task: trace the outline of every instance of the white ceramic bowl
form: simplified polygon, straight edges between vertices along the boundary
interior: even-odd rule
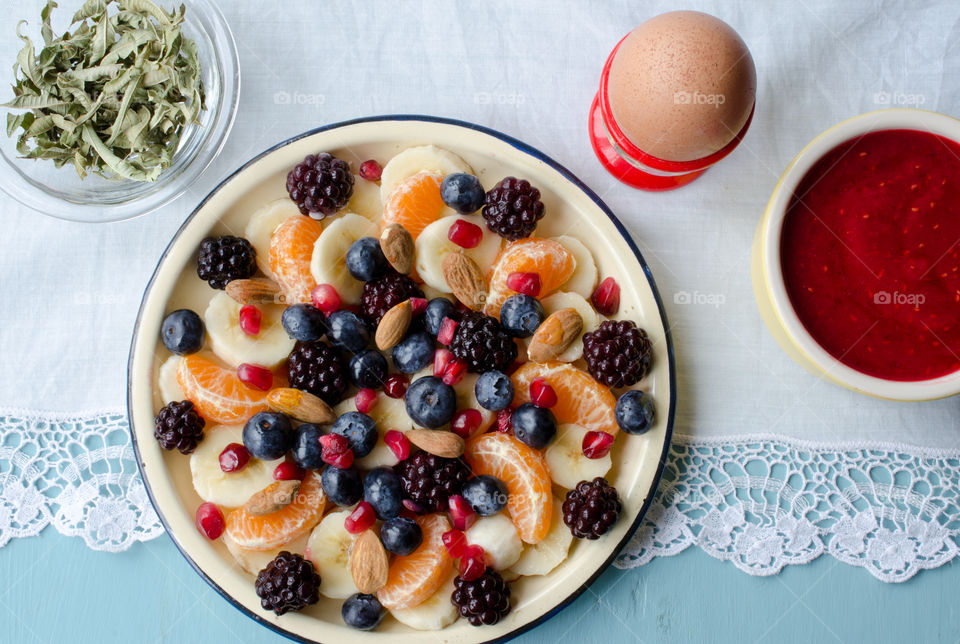
[[[772,334],[793,359],[816,375],[856,391],[878,397],[904,401],[918,401],[940,398],[960,393],[960,371],[933,379],[918,381],[894,381],[864,374],[837,360],[814,340],[798,317],[788,297],[781,265],[781,231],[790,201],[799,183],[818,160],[835,147],[855,137],[878,130],[909,129],[931,132],[960,142],[960,120],[938,113],[912,109],[890,109],[866,113],[842,122],[824,132],[808,144],[788,165],[775,188],[755,236],[752,257],[753,286],[760,312]]]
[[[256,157],[219,185],[185,222],[165,252],[146,291],[138,319],[130,356],[128,404],[135,451],[149,495],[169,535],[193,567],[222,595],[255,620],[297,640],[333,642],[477,642],[506,638],[539,624],[576,598],[608,565],[634,531],[652,500],[669,447],[675,403],[675,377],[671,341],[660,301],[647,265],[623,228],[598,197],[561,166],[525,144],[495,132],[471,124],[417,116],[391,116],[353,121],[324,127],[285,142]],[[167,312],[183,306],[201,310],[211,291],[195,277],[195,253],[201,240],[209,234],[243,231],[243,224],[262,203],[285,196],[285,174],[307,154],[330,150],[356,167],[367,158],[388,158],[409,145],[432,143],[461,154],[488,186],[509,174],[526,178],[541,189],[548,214],[545,233],[573,233],[592,249],[602,275],[613,275],[622,286],[621,317],[634,319],[650,333],[654,348],[654,368],[640,386],[651,393],[657,406],[656,426],[643,436],[623,435],[617,442],[610,479],[623,497],[624,512],[612,531],[599,540],[575,542],[569,558],[547,576],[523,578],[513,585],[514,610],[496,626],[476,628],[461,620],[440,632],[416,632],[389,618],[373,633],[361,633],[345,626],[340,617],[340,601],[322,599],[318,605],[279,617],[261,609],[251,576],[239,570],[221,542],[208,542],[194,527],[194,513],[200,502],[192,487],[187,457],[162,450],[153,436],[153,418],[160,405],[155,386],[158,365],[169,355],[158,340],[161,321]]]

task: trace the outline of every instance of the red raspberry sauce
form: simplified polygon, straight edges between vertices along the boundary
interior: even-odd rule
[[[841,362],[868,375],[896,381],[918,381],[942,376],[960,369],[960,219],[960,144],[937,135],[913,130],[889,130],[870,133],[839,145],[817,162],[799,184],[784,220],[781,242],[782,267],[788,295],[800,320],[815,340]]]

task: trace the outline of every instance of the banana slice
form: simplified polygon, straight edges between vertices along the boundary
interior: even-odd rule
[[[295,203],[290,198],[281,198],[266,204],[259,209],[253,214],[246,227],[244,234],[245,238],[251,243],[256,252],[256,261],[259,268],[267,277],[274,278],[269,266],[269,253],[271,236],[278,226],[289,217],[301,215]]]
[[[375,182],[366,180],[358,175],[354,175],[354,188],[352,196],[345,207],[346,211],[358,214],[370,220],[378,225],[382,217],[383,209],[380,193],[380,186]]]
[[[480,412],[482,420],[480,427],[473,433],[477,434],[485,432],[496,420],[496,413],[482,407],[477,400],[475,392],[475,385],[480,375],[467,373],[461,381],[454,386],[457,399],[457,410],[471,409],[475,409]]]
[[[597,459],[587,458],[582,451],[582,441],[588,430],[575,424],[565,424],[559,426],[556,439],[550,447],[545,451],[545,459],[553,481],[562,487],[568,489],[573,489],[578,482],[605,476],[612,466],[612,461],[609,454]]]
[[[518,575],[530,576],[547,574],[567,558],[573,535],[562,519],[562,502],[554,497],[553,502],[554,507],[549,532],[543,540],[534,545],[526,544],[522,555],[511,567],[509,572]]]
[[[395,454],[385,443],[384,436],[388,430],[394,429],[404,432],[414,428],[413,422],[407,414],[404,400],[391,398],[378,391],[378,399],[377,404],[368,414],[375,422],[378,432],[378,439],[373,449],[365,456],[355,461],[356,466],[362,470],[368,470],[378,467],[392,467],[399,462]],[[355,398],[350,397],[338,404],[333,410],[337,416],[356,410]]]
[[[256,575],[270,563],[280,552],[285,551],[302,554],[309,538],[305,535],[290,543],[278,548],[266,551],[251,550],[240,546],[229,536],[229,532],[223,532],[222,541],[237,563],[242,569],[251,574]]]
[[[450,289],[443,274],[442,265],[444,257],[449,253],[460,251],[475,261],[485,272],[494,262],[501,249],[502,238],[488,230],[480,219],[476,217],[470,218],[457,215],[442,218],[428,225],[416,239],[416,271],[426,284],[439,291],[449,293]],[[464,249],[448,239],[448,230],[458,219],[479,226],[484,232],[480,243],[472,249]]]
[[[565,351],[553,359],[562,362],[574,362],[583,356],[583,344],[582,340],[583,334],[596,330],[600,323],[600,318],[589,301],[579,294],[574,292],[557,292],[541,300],[546,315],[549,315],[560,309],[573,308],[579,313],[583,321],[583,329],[580,334]]]
[[[332,221],[324,230],[315,243],[311,263],[311,273],[317,284],[330,284],[335,288],[345,303],[350,304],[359,303],[364,283],[352,277],[346,267],[345,260],[347,251],[354,242],[365,237],[377,237],[378,228],[370,219],[351,212],[345,212]]]
[[[390,159],[383,168],[380,189],[381,202],[386,203],[390,195],[397,185],[407,178],[422,171],[434,172],[443,176],[459,172],[473,173],[472,169],[462,158],[447,150],[431,145],[408,147]]]
[[[356,537],[348,532],[344,526],[344,521],[351,511],[346,510],[329,513],[313,531],[310,535],[304,555],[313,562],[322,580],[318,591],[327,598],[344,599],[358,591],[349,567],[350,552]]]
[[[204,437],[190,457],[190,466],[194,488],[201,499],[225,507],[234,508],[242,506],[253,495],[274,482],[272,474],[275,468],[283,459],[271,461],[262,461],[252,457],[246,466],[238,472],[226,473],[221,470],[218,456],[229,443],[242,443],[242,426],[214,426],[204,430]]]
[[[591,252],[581,241],[571,236],[565,235],[554,239],[573,254],[575,261],[575,269],[572,275],[562,287],[566,291],[577,293],[588,299],[592,294],[598,282],[599,272]]]
[[[469,544],[482,546],[485,552],[487,565],[497,570],[507,569],[517,562],[523,553],[523,544],[512,521],[508,517],[504,511],[496,514],[480,518],[464,533]]]
[[[423,602],[411,608],[390,610],[391,615],[401,623],[413,629],[424,631],[436,631],[444,628],[456,621],[459,615],[457,608],[451,601],[451,597],[455,588],[454,583],[457,573],[454,569],[436,592]]]
[[[177,379],[177,370],[182,359],[181,356],[173,355],[164,362],[158,371],[157,383],[162,403],[165,405],[171,402],[185,400],[186,397],[181,388]]]
[[[218,292],[211,300],[204,314],[204,319],[214,353],[228,364],[235,367],[242,363],[247,363],[272,368],[286,359],[294,347],[295,341],[288,336],[281,323],[283,308],[275,305],[259,305],[262,315],[260,332],[255,336],[247,335],[240,326],[239,315],[242,305],[234,300],[224,292]]]

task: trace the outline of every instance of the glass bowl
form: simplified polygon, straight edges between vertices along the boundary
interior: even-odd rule
[[[206,95],[207,109],[200,114],[200,124],[186,126],[171,166],[165,169],[155,181],[148,183],[129,180],[111,180],[92,174],[82,181],[71,164],[58,168],[49,160],[24,159],[16,152],[16,134],[10,138],[0,131],[0,189],[24,205],[43,214],[62,219],[85,222],[111,222],[133,218],[155,210],[177,198],[192,184],[218,155],[234,122],[240,92],[240,73],[236,44],[229,26],[217,4],[211,0],[159,0],[158,4],[167,9],[186,4],[183,34],[197,43]],[[29,21],[21,30],[33,39],[35,45],[40,41],[40,11],[44,2],[19,3],[15,18]],[[0,36],[0,56],[12,64],[22,44],[16,37],[16,22],[4,19],[0,24],[4,31]],[[52,13],[54,33],[61,34],[76,7],[72,3],[64,3]],[[6,72],[0,79],[0,96],[4,102],[11,97],[12,74]]]

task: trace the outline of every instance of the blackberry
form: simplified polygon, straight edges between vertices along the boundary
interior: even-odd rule
[[[412,297],[424,298],[424,293],[410,277],[396,272],[392,272],[382,277],[364,284],[361,302],[362,311],[366,319],[375,327],[380,321],[384,314],[394,306]],[[412,331],[420,329],[411,327]]]
[[[464,460],[457,458],[444,458],[423,452],[419,452],[395,466],[394,470],[400,477],[402,488],[405,496],[421,507],[424,513],[447,511],[449,496],[461,493],[463,485],[470,476],[471,470]]]
[[[227,283],[236,279],[245,279],[250,277],[256,272],[256,251],[247,239],[227,235],[226,236],[205,238],[201,243],[197,264],[197,275],[215,289],[224,289]]]
[[[339,350],[320,341],[298,343],[289,356],[287,366],[290,386],[314,394],[329,404],[334,405],[340,401],[349,384],[348,372],[342,355]]]
[[[312,563],[300,555],[282,551],[258,573],[255,583],[256,594],[261,598],[261,606],[266,610],[273,610],[278,616],[290,611],[298,611],[309,605],[316,604],[319,600],[319,587],[321,580]]]
[[[595,379],[609,387],[628,387],[640,381],[649,370],[652,359],[652,345],[645,331],[629,320],[605,321],[594,331],[583,335],[584,356],[588,369]]]
[[[286,184],[289,195],[296,204],[302,214],[320,220],[333,214],[346,205],[353,193],[354,178],[346,162],[325,152],[317,155],[309,155],[288,174]]]
[[[511,609],[510,599],[511,595],[511,588],[495,570],[488,567],[480,577],[471,581],[467,581],[457,575],[454,581],[455,588],[451,596],[451,601],[457,608],[460,615],[468,620],[473,626],[494,625],[509,613]]]
[[[177,449],[184,455],[192,453],[203,437],[204,420],[195,409],[194,403],[188,400],[177,402],[172,402],[163,407],[155,417],[155,430],[154,435],[162,447],[167,450]]]
[[[590,481],[580,481],[573,490],[568,492],[562,505],[563,520],[575,537],[594,540],[605,534],[618,519],[623,507],[616,489],[609,484],[605,478],[598,477]]]
[[[509,241],[514,241],[531,235],[540,219],[544,217],[544,205],[540,199],[540,191],[525,180],[520,180],[508,176],[486,193],[485,204],[482,210],[482,215],[489,229]]]
[[[455,332],[449,348],[456,357],[466,361],[470,372],[483,373],[494,370],[505,371],[517,358],[517,347],[514,340],[495,318],[470,310],[464,312]]]

